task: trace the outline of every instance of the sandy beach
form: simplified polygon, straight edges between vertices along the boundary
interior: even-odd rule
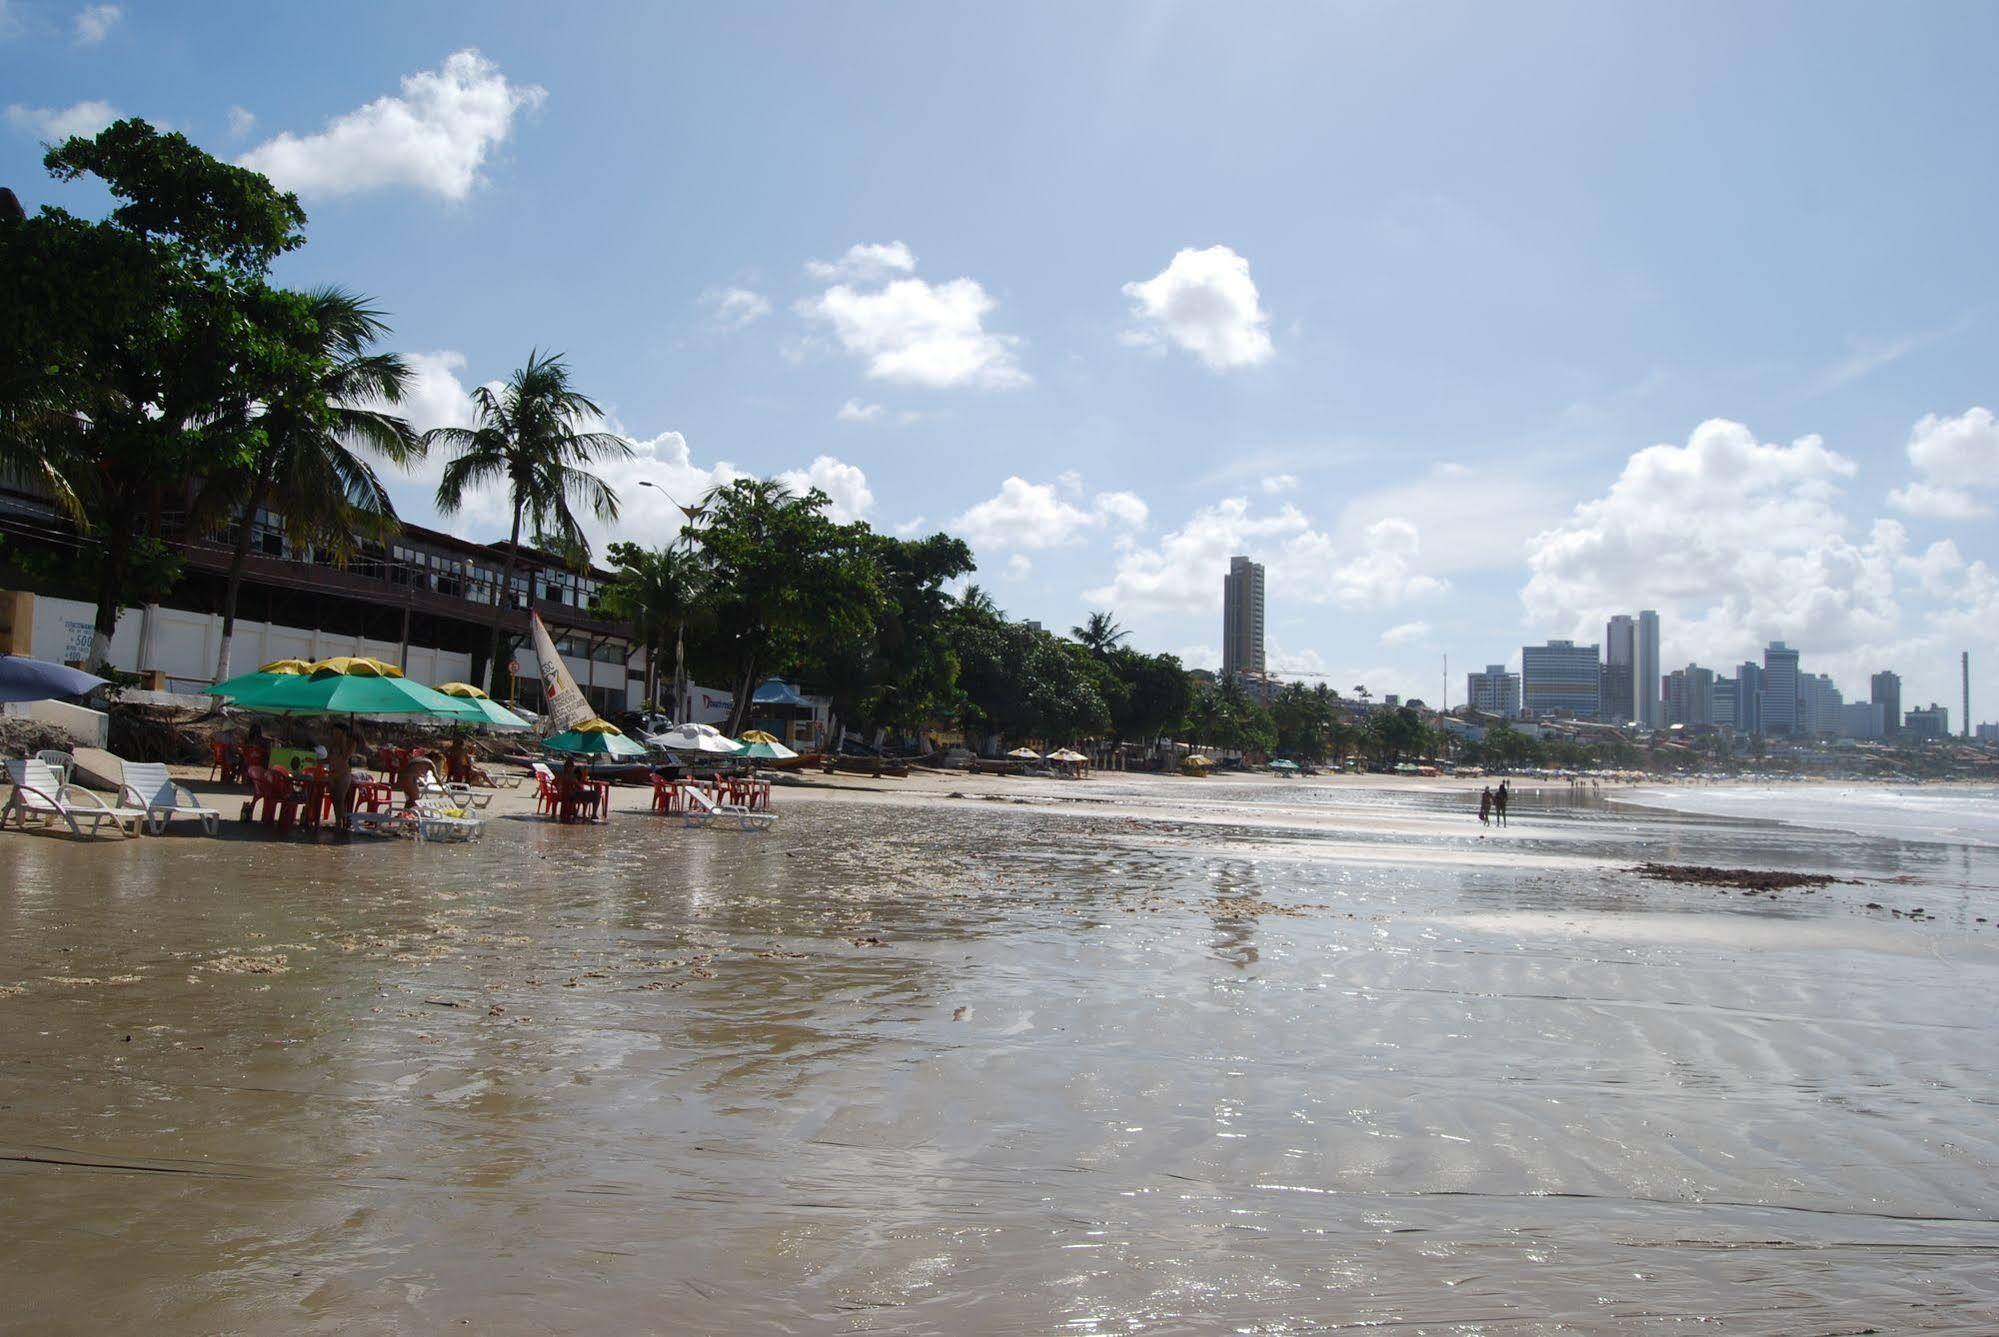
[[[780,787],[771,835],[681,828],[619,788],[608,824],[564,827],[532,818],[527,790],[502,792],[476,845],[266,840],[242,832],[89,842],[6,832],[0,908],[0,1168],[10,1224],[0,1242],[14,1322],[37,1331],[470,1330],[1194,1331],[1392,1324],[1430,1331],[1647,1331],[1701,1319],[1729,1332],[1988,1330],[1999,1321],[1999,928],[1999,852],[1980,842],[1917,841],[1625,803],[1633,794],[1523,788],[1506,829],[1480,828],[1466,786],[1437,780],[1101,777],[1078,783],[945,774]],[[1645,861],[1830,873],[1839,883],[1773,892],[1659,882],[1630,871]]]

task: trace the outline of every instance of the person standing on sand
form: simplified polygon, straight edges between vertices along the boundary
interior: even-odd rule
[[[1478,819],[1482,825],[1489,825],[1490,814],[1494,798],[1492,787],[1488,786],[1483,789],[1479,803],[1478,812]]]
[[[1507,825],[1507,811],[1509,796],[1508,781],[1503,779],[1495,795],[1494,802],[1495,813],[1498,824],[1503,827]]]

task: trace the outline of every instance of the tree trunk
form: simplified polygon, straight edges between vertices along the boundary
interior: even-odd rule
[[[94,673],[101,671],[108,661],[111,639],[115,633],[124,581],[126,559],[131,536],[128,526],[122,523],[106,525],[105,545],[98,585],[92,644],[84,667]]]
[[[750,699],[755,686],[756,659],[752,657],[746,662],[740,690],[735,695],[728,721],[729,726],[726,732],[732,738],[739,737],[750,703]]]
[[[511,608],[511,578],[516,568],[520,533],[523,516],[521,503],[517,500],[514,510],[510,540],[498,590],[489,646],[488,673],[489,677],[488,692],[495,699],[500,699],[503,691],[501,681],[504,670],[500,658],[500,648],[505,615]],[[545,701],[542,708],[548,709]]]
[[[268,480],[260,478],[255,485],[241,517],[228,573],[222,615],[220,646],[214,682],[220,682],[230,677],[232,641],[243,574],[251,541],[254,517],[261,508],[269,490]]]

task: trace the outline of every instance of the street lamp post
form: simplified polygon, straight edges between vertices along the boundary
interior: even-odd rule
[[[683,608],[676,630],[673,723],[677,725],[686,723],[685,705],[684,634],[685,617]],[[641,479],[638,485],[658,491],[691,522],[697,513],[681,504],[659,484]],[[669,552],[685,538],[684,528],[669,547]]]

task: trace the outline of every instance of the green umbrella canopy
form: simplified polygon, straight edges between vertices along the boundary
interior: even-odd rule
[[[630,757],[642,757],[647,755],[647,748],[618,732],[603,732],[573,729],[553,736],[543,744],[548,751]]]
[[[203,689],[203,693],[220,697],[239,697],[279,683],[309,675],[313,666],[304,660],[278,660],[261,666],[257,671],[228,679]]]
[[[485,716],[471,701],[450,697],[406,678],[346,673],[324,667],[309,676],[290,676],[235,694],[233,704],[240,710],[256,713],[305,716],[336,715],[423,717],[471,723],[485,722]]]
[[[1269,762],[1270,769],[1281,770],[1299,770],[1297,763],[1288,759],[1280,758]]]
[[[465,683],[446,683],[437,685],[435,690],[477,710],[484,725],[497,731],[519,731],[528,728],[527,722],[503,705],[492,700],[484,691]]]
[[[746,736],[741,742],[741,750],[735,755],[747,759],[780,760],[796,758],[798,753],[781,743],[773,741],[751,740]]]

